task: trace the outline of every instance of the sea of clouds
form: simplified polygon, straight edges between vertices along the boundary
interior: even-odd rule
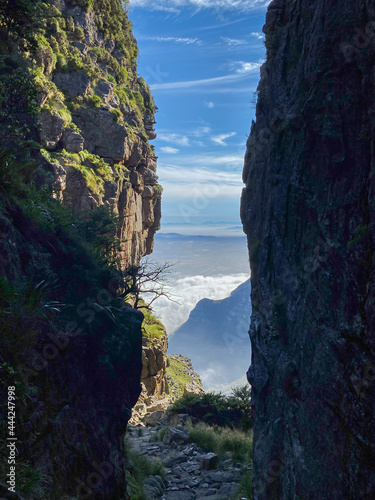
[[[154,311],[161,319],[167,330],[168,335],[172,334],[175,330],[187,320],[191,311],[200,299],[207,298],[214,300],[219,300],[228,297],[232,291],[249,278],[249,273],[240,273],[242,274],[211,276],[195,275],[183,277],[171,282],[169,289],[172,296],[178,303],[173,302],[164,297],[159,298],[153,305]]]

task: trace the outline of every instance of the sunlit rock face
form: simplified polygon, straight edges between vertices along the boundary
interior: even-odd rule
[[[122,34],[115,33],[104,35],[108,29],[108,7],[115,11],[119,8],[115,0],[104,8],[102,4],[94,2],[91,10],[85,3],[68,0],[62,3],[50,2],[58,6],[57,10],[65,23],[60,30],[47,40],[53,47],[57,37],[61,44],[59,50],[74,61],[64,65],[59,57],[46,68],[48,61],[48,49],[40,49],[36,55],[44,75],[43,86],[39,89],[38,96],[42,111],[38,117],[45,165],[49,165],[55,196],[75,212],[85,216],[87,212],[100,206],[108,207],[120,220],[117,231],[120,243],[117,259],[119,266],[123,269],[131,265],[137,265],[142,257],[152,252],[155,232],[160,228],[161,210],[161,188],[158,184],[156,172],[157,162],[153,146],[148,142],[156,137],[154,129],[156,108],[147,85],[137,74],[136,57],[138,49],[128,20]]]
[[[241,212],[244,229],[247,234],[251,264],[252,306],[251,332],[252,356],[248,377],[253,389],[255,416],[254,441],[254,498],[333,498],[372,498],[375,490],[375,448],[374,444],[375,366],[374,353],[375,299],[373,252],[374,230],[374,30],[375,12],[371,10],[372,2],[331,2],[302,0],[298,3],[275,0],[269,5],[265,26],[267,59],[261,70],[256,117],[248,140],[243,177],[246,187],[243,192]]]

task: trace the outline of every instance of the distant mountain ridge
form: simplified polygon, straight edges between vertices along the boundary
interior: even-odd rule
[[[188,320],[169,337],[169,354],[180,353],[191,358],[194,368],[201,376],[204,388],[213,388],[231,383],[242,377],[245,373],[250,363],[250,343],[248,335],[249,318],[251,314],[250,293],[250,281],[248,280],[236,288],[229,297],[219,300],[202,299],[191,312]]]

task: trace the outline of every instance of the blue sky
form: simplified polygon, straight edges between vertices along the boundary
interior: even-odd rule
[[[129,14],[140,50],[138,70],[150,86],[158,109],[156,131],[159,137],[154,141],[158,162],[159,181],[164,188],[162,212],[164,225],[167,221],[182,222],[187,224],[212,220],[239,223],[239,199],[242,187],[241,176],[246,141],[254,113],[254,94],[259,78],[259,68],[265,56],[262,28],[268,1],[250,0],[131,0]]]

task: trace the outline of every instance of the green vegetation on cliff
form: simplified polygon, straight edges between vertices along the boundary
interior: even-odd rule
[[[178,400],[184,396],[185,388],[188,384],[194,386],[197,392],[201,391],[203,392],[201,379],[194,369],[190,359],[186,356],[182,355],[169,355],[167,358],[167,367],[166,372],[170,395],[173,400]]]
[[[142,330],[144,337],[150,340],[155,339],[160,339],[166,335],[166,331],[165,327],[157,317],[149,310],[144,308],[142,311],[144,315],[144,318],[142,326]]]
[[[115,292],[122,274],[105,258],[97,254],[103,235],[102,227],[96,224],[86,240],[82,224],[90,228],[90,220],[84,222],[72,217],[67,208],[28,182],[33,167],[18,162],[11,153],[1,152],[0,157],[0,228],[3,236],[0,240],[0,357],[0,393],[5,415],[6,390],[9,385],[15,386],[17,398],[16,427],[18,440],[28,446],[20,446],[17,461],[17,490],[29,498],[56,498],[66,485],[59,472],[53,478],[37,465],[43,448],[48,447],[53,455],[62,451],[48,439],[38,437],[54,427],[61,429],[54,401],[50,401],[50,414],[41,414],[37,407],[43,404],[47,388],[59,394],[59,376],[67,377],[62,364],[80,363],[91,352],[93,357],[90,362],[96,375],[114,381],[125,377],[133,379],[133,390],[137,395],[137,370],[139,385],[140,367],[140,320],[138,334],[123,311],[124,299]],[[0,472],[3,479],[8,471],[7,452],[3,447],[1,451]],[[81,390],[78,383],[72,388],[67,381],[64,397],[69,399]],[[0,422],[0,433],[5,443],[8,431],[6,420]],[[29,421],[36,421],[39,431],[29,431]],[[79,405],[71,402],[73,412],[78,415],[80,410]],[[79,446],[72,437],[71,447]],[[84,459],[77,454],[77,464]],[[88,466],[81,462],[81,470]],[[63,432],[60,437],[67,439]],[[60,477],[62,484],[57,486]]]
[[[138,50],[123,3],[118,0],[65,1],[5,0],[0,3],[0,380],[1,414],[6,415],[7,386],[15,386],[17,407],[15,426],[18,444],[16,490],[26,498],[80,498],[88,491],[93,463],[112,463],[114,472],[90,493],[92,499],[121,497],[126,488],[121,439],[140,392],[142,349],[142,314],[131,307],[124,270],[137,267],[141,258],[152,250],[152,241],[160,219],[160,190],[157,184],[155,153],[148,141],[156,136],[153,128],[155,107],[149,88],[138,75],[136,61]],[[161,325],[147,313],[144,330],[152,337],[160,335]],[[6,449],[0,449],[0,482],[5,482],[9,471]],[[8,430],[5,419],[0,418],[0,435],[5,443]]]
[[[64,7],[57,7],[52,1],[44,3],[26,0],[2,1],[0,10],[0,145],[22,151],[22,158],[37,158],[39,163],[44,164],[37,151],[42,147],[55,152],[55,161],[66,158],[64,130],[81,134],[82,121],[91,115],[96,121],[95,109],[107,112],[114,123],[124,128],[123,137],[129,136],[134,143],[137,134],[141,134],[146,141],[151,129],[156,108],[149,89],[142,78],[138,77],[136,61],[138,48],[131,29],[131,24],[124,9],[125,3],[118,0],[99,0],[87,1],[67,0]],[[91,191],[99,197],[103,196],[103,182],[114,178],[105,166],[101,173],[86,164],[92,160],[86,156],[85,163],[74,158],[69,164],[81,173]],[[154,156],[153,150],[148,146],[150,158]],[[47,154],[43,158],[50,161]]]

